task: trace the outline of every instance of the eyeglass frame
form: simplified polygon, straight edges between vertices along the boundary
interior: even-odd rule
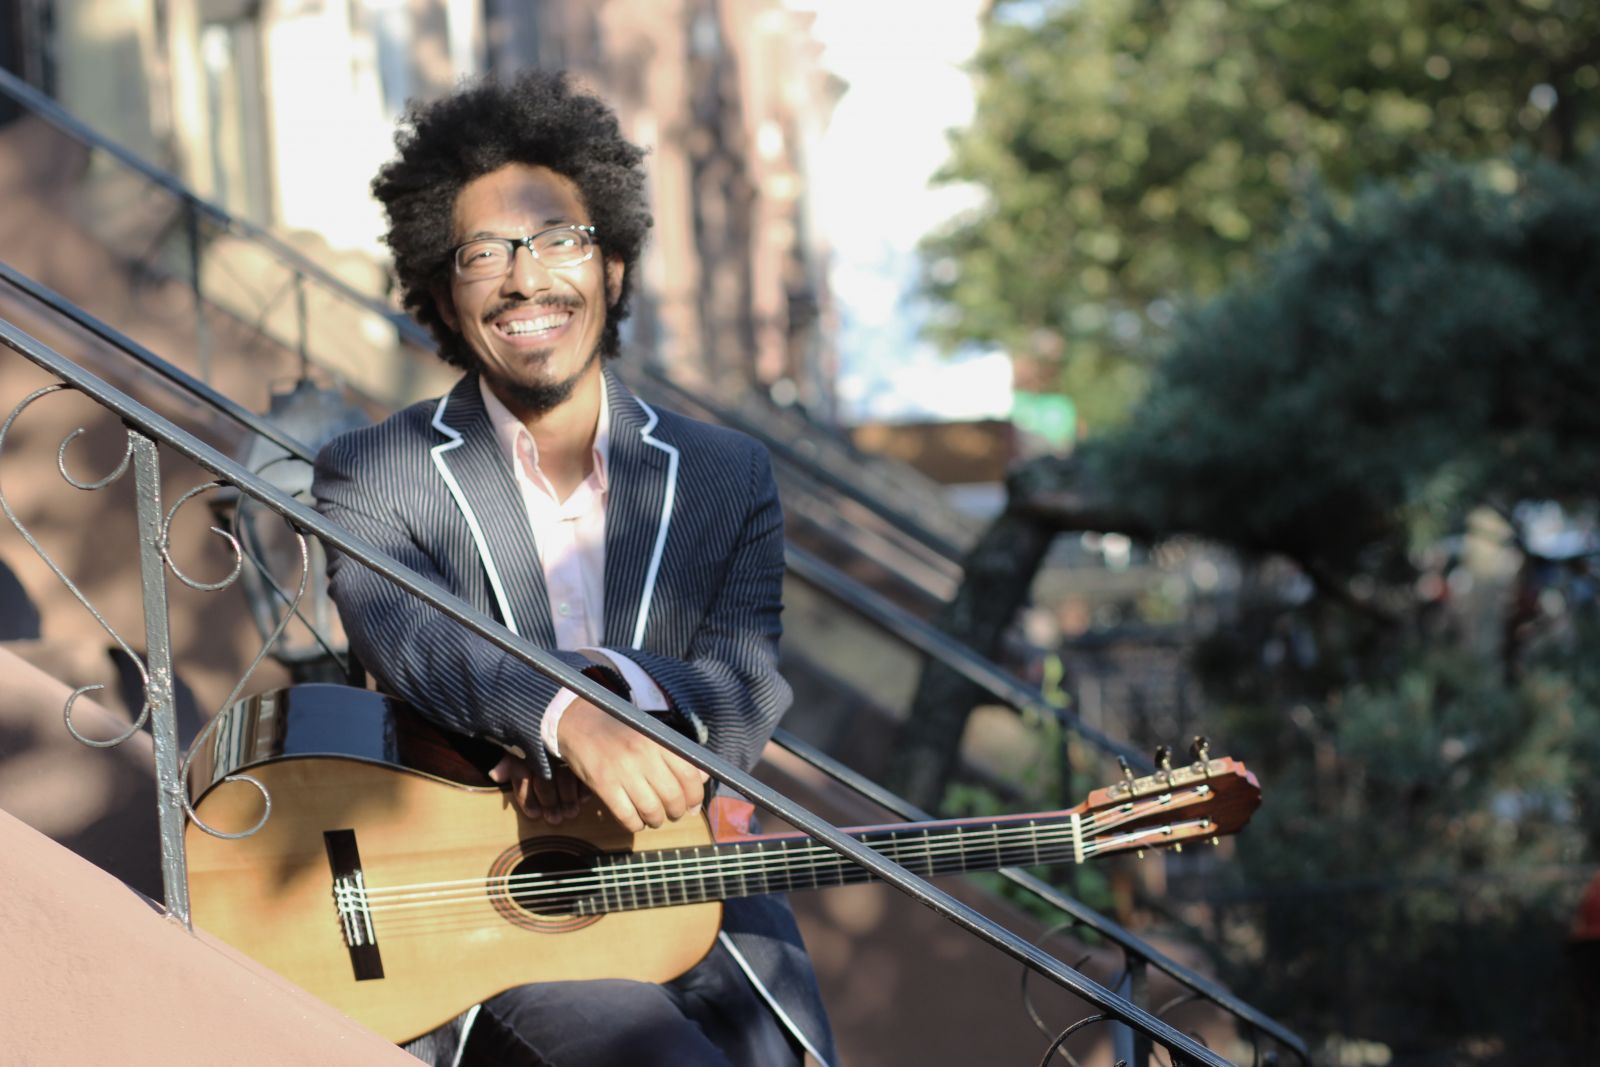
[[[509,252],[505,270],[497,277],[503,277],[511,272],[514,268],[518,248],[525,248],[536,262],[545,263],[547,269],[563,269],[580,265],[592,259],[599,243],[595,227],[589,224],[567,223],[549,227],[531,234],[519,237],[488,236],[472,238],[451,248],[448,255],[453,275],[465,281],[478,281],[494,279],[496,275],[486,274],[479,278],[471,278],[463,272],[459,256],[460,251],[470,245],[488,241],[499,242],[507,246]],[[534,242],[545,235],[562,230],[570,230],[582,234],[587,242],[585,254],[582,258],[570,262],[551,265],[545,262],[534,247]]]

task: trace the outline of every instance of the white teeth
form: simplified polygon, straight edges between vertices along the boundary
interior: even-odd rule
[[[565,323],[570,317],[570,312],[560,312],[540,316],[534,319],[516,320],[504,323],[499,328],[508,335],[518,335],[535,333],[556,328]]]

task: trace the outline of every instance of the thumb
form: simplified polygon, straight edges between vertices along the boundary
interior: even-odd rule
[[[504,785],[512,779],[513,773],[513,759],[508,753],[488,772],[490,779],[499,784]]]

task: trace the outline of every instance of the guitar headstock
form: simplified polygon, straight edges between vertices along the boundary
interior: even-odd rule
[[[1087,854],[1101,855],[1116,852],[1171,847],[1180,851],[1183,843],[1192,840],[1211,841],[1244,828],[1260,803],[1260,787],[1254,775],[1239,761],[1229,758],[1211,758],[1203,745],[1197,745],[1195,761],[1174,767],[1164,752],[1158,754],[1159,771],[1139,778],[1124,767],[1125,780],[1091,793],[1079,810]]]

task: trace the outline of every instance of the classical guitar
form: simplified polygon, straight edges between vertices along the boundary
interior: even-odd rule
[[[483,773],[498,751],[436,731],[399,703],[374,693],[335,686],[301,686],[244,700],[227,711],[193,761],[190,787],[198,815],[214,828],[235,832],[256,824],[264,808],[259,790],[224,777],[247,772],[271,793],[271,811],[258,833],[238,840],[217,839],[191,826],[187,838],[192,919],[201,927],[392,1040],[407,1041],[505,988],[533,981],[614,977],[666,981],[691,967],[710,950],[718,933],[722,899],[868,881],[867,873],[805,835],[771,835],[714,842],[706,818],[697,815],[655,830],[630,835],[597,806],[555,827],[527,820]],[[886,826],[849,833],[922,876],[1070,861],[1230,834],[1243,826],[1259,803],[1257,782],[1240,763],[1203,754],[1195,762],[1095,791],[1080,806],[1061,812]]]

